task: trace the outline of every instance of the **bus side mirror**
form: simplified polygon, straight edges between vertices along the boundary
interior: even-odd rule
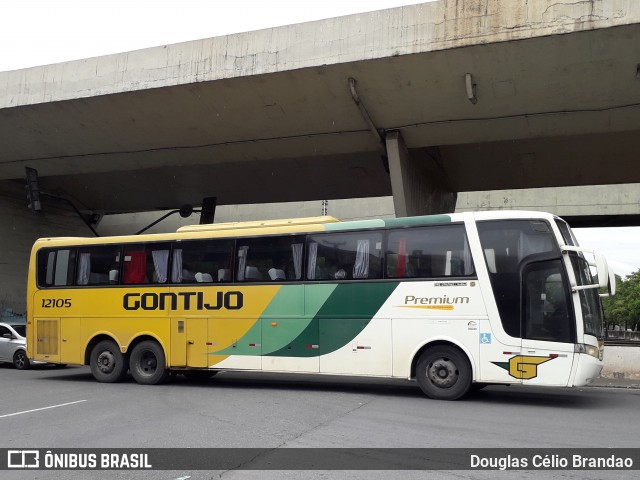
[[[596,267],[598,278],[598,286],[601,288],[609,288],[610,278],[610,274],[608,266],[606,259],[602,254],[598,252],[593,253],[595,260]]]
[[[596,261],[598,256],[602,257],[606,266],[608,275],[602,275],[602,281],[599,280],[600,287],[608,289],[606,294],[600,294],[601,297],[614,296],[616,292],[616,283],[615,274],[612,269],[609,269],[608,265],[602,254],[597,254]],[[605,284],[603,286],[603,280]]]
[[[601,253],[593,250],[580,247],[562,245],[560,250],[564,253],[569,252],[576,252],[580,253],[584,256],[585,253],[590,255],[594,259],[590,261],[585,258],[585,259],[590,267],[595,267],[598,281],[598,284],[586,285],[572,285],[572,290],[574,291],[597,288],[606,288],[608,291],[608,295],[615,295],[616,286],[615,283],[615,275],[609,268],[605,256]]]

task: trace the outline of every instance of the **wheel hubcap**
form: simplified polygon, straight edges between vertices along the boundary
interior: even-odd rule
[[[145,351],[141,356],[140,363],[141,371],[148,375],[152,375],[156,371],[157,367],[157,358],[153,353],[149,351]]]
[[[20,353],[16,356],[16,366],[19,366],[17,367],[22,368],[25,364],[25,358],[24,354]]]
[[[97,362],[98,367],[102,373],[110,373],[114,370],[115,366],[115,358],[113,354],[108,351],[103,351],[99,356]]]
[[[441,388],[448,388],[452,386],[458,381],[459,373],[454,362],[446,358],[439,358],[431,363],[427,368],[427,376],[433,384]]]

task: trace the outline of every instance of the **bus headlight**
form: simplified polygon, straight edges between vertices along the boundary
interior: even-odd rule
[[[575,350],[573,350],[577,353],[585,353],[596,358],[601,359],[600,354],[600,349],[596,346],[585,344],[576,344],[575,346]]]

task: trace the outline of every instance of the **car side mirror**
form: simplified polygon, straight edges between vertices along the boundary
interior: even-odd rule
[[[14,336],[10,333],[5,333],[1,336],[3,336],[3,338],[12,339],[14,339]]]

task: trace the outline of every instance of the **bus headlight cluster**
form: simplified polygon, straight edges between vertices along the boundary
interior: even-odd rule
[[[602,360],[600,349],[596,346],[585,344],[575,344],[575,353],[585,353],[596,358]]]

